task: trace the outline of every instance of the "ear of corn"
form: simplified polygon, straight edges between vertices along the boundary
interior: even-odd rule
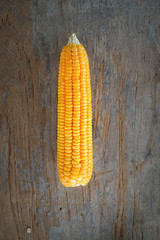
[[[57,160],[58,174],[61,182],[64,186],[69,187],[73,187],[81,185],[85,186],[89,181],[91,177],[93,168],[92,145],[92,117],[91,94],[90,75],[88,57],[86,52],[83,46],[79,42],[74,33],[70,38],[68,43],[62,50],[60,58],[59,70],[58,85],[58,113],[57,136]]]

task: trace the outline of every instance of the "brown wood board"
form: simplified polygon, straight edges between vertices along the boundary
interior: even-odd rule
[[[45,1],[41,0],[7,1],[1,0],[0,5],[0,240],[86,240],[160,240],[160,146],[160,73],[159,69],[160,63],[160,32],[158,23],[160,14],[159,0],[121,1],[117,0],[103,1],[74,1]],[[93,115],[93,139],[94,169],[92,179],[86,187],[66,188],[60,183],[57,173],[56,157],[57,86],[59,58],[62,47],[67,43],[69,37],[74,31],[79,40],[85,47],[89,57],[91,76]]]

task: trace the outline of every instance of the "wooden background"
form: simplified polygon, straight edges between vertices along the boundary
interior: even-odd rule
[[[160,0],[93,0],[89,1],[81,0],[46,0],[0,0],[0,7],[0,240],[160,240],[160,80],[160,26]],[[93,112],[94,171],[91,181],[86,187],[66,188],[62,186],[57,176],[56,159],[56,122],[57,100],[57,82],[59,58],[61,49],[67,42],[68,38],[74,31],[87,51],[90,60]]]

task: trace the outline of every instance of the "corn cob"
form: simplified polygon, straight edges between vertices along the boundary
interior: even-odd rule
[[[89,63],[87,54],[83,46],[79,42],[75,34],[73,34],[69,39],[68,43],[62,50],[60,58],[58,82],[58,109],[57,132],[57,163],[59,179],[64,186],[69,187],[75,187],[80,185],[85,186],[89,181],[91,177],[93,169],[92,144],[92,117],[91,94]]]

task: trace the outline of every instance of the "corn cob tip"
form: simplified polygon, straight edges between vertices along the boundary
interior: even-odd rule
[[[73,44],[80,45],[80,43],[78,39],[75,34],[74,32],[70,37],[68,41],[68,45],[69,43]]]

